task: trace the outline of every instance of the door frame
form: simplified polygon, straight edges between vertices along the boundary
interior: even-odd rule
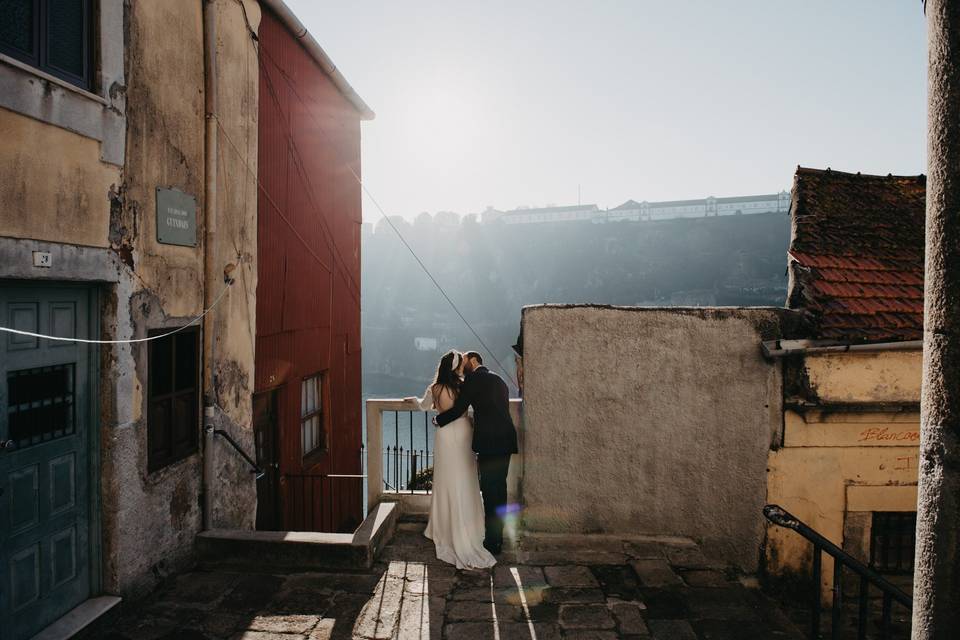
[[[103,562],[102,558],[101,463],[100,431],[101,425],[100,398],[101,390],[101,359],[104,348],[100,345],[89,345],[93,352],[89,360],[90,399],[89,405],[88,464],[89,497],[90,549],[90,591],[92,596],[101,595]],[[103,297],[102,286],[95,283],[80,283],[87,288],[89,301],[88,307],[90,334],[95,339],[101,339],[101,304]]]

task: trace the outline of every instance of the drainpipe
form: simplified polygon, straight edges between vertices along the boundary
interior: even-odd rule
[[[852,343],[825,343],[821,344],[816,341],[804,340],[774,340],[762,342],[761,346],[765,356],[771,358],[783,357],[793,355],[800,355],[834,353],[865,352],[918,351],[922,349],[922,340],[915,340],[895,342],[858,344]]]
[[[204,309],[210,309],[218,283],[215,265],[215,243],[217,220],[217,160],[218,142],[216,65],[217,59],[216,0],[203,0],[203,15],[205,114],[205,186],[204,201],[205,205],[204,226],[205,231],[204,248]],[[215,438],[214,430],[215,396],[213,387],[214,327],[215,311],[205,315],[203,326],[203,396],[204,400],[203,423],[204,436],[202,489],[203,493],[202,526],[204,531],[212,527]]]
[[[960,217],[960,25],[960,0],[927,0],[925,4],[928,42],[928,103],[925,280],[924,344],[921,401],[921,425],[912,636],[915,640],[955,639],[960,623]]]

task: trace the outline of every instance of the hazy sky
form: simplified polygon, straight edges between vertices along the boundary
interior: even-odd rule
[[[655,200],[761,193],[789,189],[796,165],[885,174],[925,173],[925,30],[920,0],[769,0],[501,1],[286,0],[378,117],[363,125],[363,169],[366,186],[390,215],[412,216],[422,211],[477,212],[489,205],[504,209],[521,205],[576,204],[580,184],[583,202],[613,207],[628,199]],[[380,215],[365,197],[364,217],[374,222]]]

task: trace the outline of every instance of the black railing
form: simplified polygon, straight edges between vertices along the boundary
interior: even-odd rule
[[[813,576],[814,590],[810,604],[811,608],[810,638],[820,638],[821,624],[821,573],[822,553],[827,553],[834,559],[831,616],[831,638],[835,640],[841,637],[843,617],[843,567],[848,568],[859,576],[857,616],[857,639],[864,640],[867,636],[869,617],[869,588],[874,585],[882,594],[882,609],[880,625],[881,638],[887,640],[891,637],[892,607],[895,602],[912,612],[912,598],[881,575],[840,548],[778,505],[766,505],[763,509],[764,516],[772,523],[793,530],[811,542],[813,546]]]
[[[213,433],[224,438],[249,465],[251,468],[251,472],[255,474],[255,479],[258,480],[264,476],[264,472],[256,463],[242,448],[232,437],[227,431],[220,429],[216,429]]]
[[[387,415],[393,413],[393,445],[384,446],[383,484],[385,489],[389,491],[413,493],[419,491],[432,492],[432,474],[434,455],[431,451],[431,444],[434,428],[431,417],[435,413],[414,411],[383,411],[381,420],[382,432],[385,436],[392,429]],[[402,414],[406,419],[401,419]]]

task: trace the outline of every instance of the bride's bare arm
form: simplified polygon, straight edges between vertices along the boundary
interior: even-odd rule
[[[413,397],[404,398],[404,402],[410,404],[412,408],[424,411],[429,411],[435,408],[436,400],[434,391],[432,385],[427,387],[423,398]]]

